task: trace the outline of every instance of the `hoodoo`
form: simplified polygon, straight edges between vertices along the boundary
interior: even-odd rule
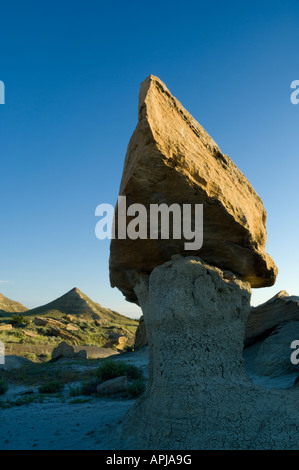
[[[278,269],[266,251],[266,213],[261,200],[245,177],[228,156],[224,155],[206,132],[171,94],[164,84],[156,77],[150,75],[141,86],[139,101],[139,121],[128,147],[120,189],[120,196],[126,196],[128,204],[142,204],[148,209],[151,204],[203,204],[203,247],[197,252],[184,251],[184,239],[148,239],[117,239],[117,218],[115,218],[116,238],[111,241],[110,262],[110,278],[112,286],[117,286],[130,301],[136,302],[142,307],[149,348],[149,377],[146,391],[125,416],[120,431],[128,449],[298,449],[298,422],[296,406],[288,392],[267,390],[252,384],[245,371],[242,357],[246,321],[250,311],[251,288],[274,285]]]

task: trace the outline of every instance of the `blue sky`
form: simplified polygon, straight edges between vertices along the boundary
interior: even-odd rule
[[[299,0],[273,1],[153,1],[37,0],[0,1],[0,78],[6,86],[6,104],[0,106],[0,148],[1,170],[0,292],[31,307],[48,302],[77,286],[95,301],[128,315],[140,313],[135,306],[126,302],[119,290],[110,288],[108,268],[109,240],[101,241],[95,237],[95,207],[102,203],[114,204],[117,197],[127,145],[137,122],[139,84],[150,74],[157,75],[244,173],[263,200],[268,216],[267,228],[268,234],[267,250],[280,269],[275,287],[253,291],[252,304],[261,303],[282,289],[299,296],[299,257],[298,244],[299,222],[298,196],[299,154],[299,106],[291,103],[291,82],[299,79]]]

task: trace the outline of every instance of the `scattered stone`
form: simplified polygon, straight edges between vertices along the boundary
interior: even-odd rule
[[[74,358],[76,353],[75,352],[73,347],[67,343],[66,342],[62,342],[53,350],[52,355],[52,360],[56,360],[59,358]]]
[[[66,331],[60,329],[56,327],[52,327],[51,325],[50,330],[50,334],[54,335],[52,336],[57,336],[70,341],[74,344],[78,344],[79,342],[78,338],[75,337],[71,334]]]
[[[110,333],[109,334],[109,340],[106,342],[105,347],[108,348],[115,347],[119,350],[123,350],[125,347],[128,340],[128,337],[112,332]]]
[[[128,388],[128,383],[127,376],[121,376],[106,381],[97,386],[97,392],[101,395],[108,395],[122,392],[126,392]]]
[[[35,333],[30,331],[22,330],[23,333],[27,336],[31,338],[38,338],[39,336],[39,335]]]
[[[36,325],[36,326],[47,327],[65,328],[65,324],[61,322],[60,321],[45,317],[35,317],[33,321]]]
[[[75,358],[81,360],[86,360],[88,358],[87,351],[84,349],[80,349],[82,350],[79,350],[76,354]]]
[[[1,325],[0,327],[0,331],[8,331],[13,329],[13,328],[12,324],[4,324],[6,325]]]
[[[33,321],[34,322],[36,326],[46,327],[50,329],[50,334],[55,335],[53,336],[58,336],[73,343],[73,344],[77,344],[79,343],[78,338],[77,338],[67,331],[66,330],[66,325],[60,321],[45,317],[35,317]]]
[[[87,353],[85,350],[81,350],[77,352],[75,352],[74,347],[65,342],[62,342],[53,350],[51,360],[53,361],[57,361],[57,360],[62,358],[75,359],[87,359]]]
[[[76,317],[72,315],[68,314],[67,316],[66,314],[66,318],[65,316],[66,320],[68,320],[70,322],[74,322],[76,319]]]
[[[66,327],[66,331],[75,331],[73,332],[79,331],[79,328],[71,324],[67,324]]]

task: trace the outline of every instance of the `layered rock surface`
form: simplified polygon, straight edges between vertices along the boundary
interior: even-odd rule
[[[294,381],[299,375],[299,364],[293,364],[291,360],[291,354],[293,353],[293,349],[291,349],[291,345],[294,340],[299,342],[299,321],[292,321],[282,325],[274,330],[274,332],[263,341],[255,358],[254,371],[258,374],[262,376],[278,377],[286,375],[294,375]]]
[[[143,314],[139,320],[139,322],[135,335],[134,350],[138,350],[143,348],[143,347],[147,346],[148,342],[147,343],[146,328],[144,318]]]
[[[118,207],[116,207],[116,239],[111,241],[110,264],[110,278],[112,287],[117,286],[130,301],[137,301],[132,273],[149,273],[157,266],[167,261],[175,254],[198,255],[207,262],[220,268],[234,272],[253,287],[273,286],[278,271],[271,258],[265,253],[266,237],[266,213],[261,200],[245,177],[228,156],[223,154],[210,136],[171,94],[163,82],[151,75],[142,83],[139,98],[139,121],[128,147],[119,194],[127,197],[127,204],[139,203],[149,209],[150,204],[190,204],[203,204],[203,245],[199,252],[185,251],[184,246],[185,239],[175,240],[148,239],[144,240],[117,239],[118,227],[117,221]]]
[[[121,436],[128,448],[164,450],[221,449],[298,449],[298,417],[295,392],[266,390],[252,384],[245,371],[242,356],[246,320],[250,310],[250,285],[230,273],[222,271],[203,262],[199,258],[177,257],[154,269],[150,275],[141,274],[134,288],[145,317],[149,347],[149,378],[146,392],[129,411],[120,427]]]
[[[1,294],[0,295],[0,314],[5,313],[13,314],[14,313],[22,313],[28,311],[28,308],[23,305],[20,303],[12,300],[8,298]]]
[[[246,326],[245,339],[245,345],[248,346],[267,336],[278,326],[291,321],[299,321],[299,297],[295,296],[291,296],[285,291],[281,291],[266,302],[256,307],[252,307]]]

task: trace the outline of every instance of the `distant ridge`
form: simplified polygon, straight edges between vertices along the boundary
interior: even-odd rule
[[[36,316],[51,316],[58,317],[62,315],[71,315],[92,320],[117,321],[120,317],[127,318],[122,315],[109,309],[102,307],[99,303],[94,302],[76,287],[65,294],[51,302],[44,305],[27,311],[25,315]]]
[[[11,314],[18,313],[22,313],[28,311],[28,308],[23,305],[20,303],[12,300],[8,298],[1,294],[0,295],[0,314],[6,313]]]

